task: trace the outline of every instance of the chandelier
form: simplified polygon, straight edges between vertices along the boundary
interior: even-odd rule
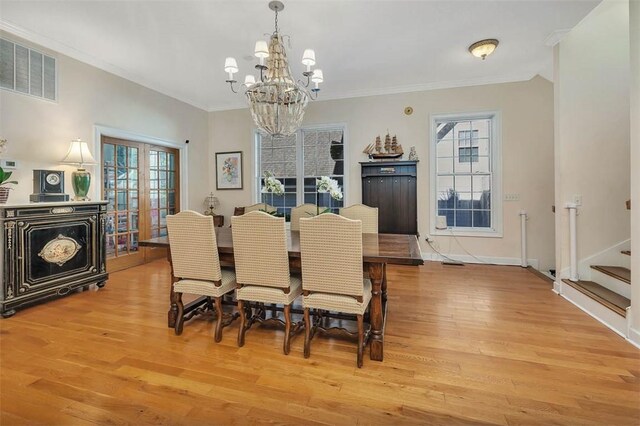
[[[258,41],[255,45],[255,55],[259,60],[259,64],[254,67],[261,73],[257,82],[254,75],[246,75],[243,86],[245,93],[254,122],[259,129],[273,136],[287,136],[293,134],[300,128],[309,99],[316,100],[319,90],[319,83],[323,83],[323,74],[321,69],[310,70],[315,64],[315,52],[309,48],[304,51],[302,62],[307,68],[303,75],[306,79],[305,83],[296,80],[292,77],[283,42],[278,26],[278,13],[284,9],[284,4],[279,1],[270,1],[269,8],[275,12],[275,30],[271,36],[268,44],[264,41]],[[233,93],[238,93],[235,86],[234,74],[238,72],[238,66],[234,57],[228,57],[225,61],[224,71],[228,73],[228,82]],[[312,81],[315,85],[309,92],[308,88]]]

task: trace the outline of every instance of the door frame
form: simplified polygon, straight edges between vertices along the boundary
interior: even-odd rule
[[[102,136],[110,137],[172,148],[179,150],[179,168],[180,172],[179,193],[179,205],[181,210],[185,210],[189,209],[188,198],[188,176],[187,172],[188,156],[188,145],[184,143],[180,143],[173,141],[140,134],[121,129],[99,125],[94,125],[94,130],[93,151],[96,162],[99,166],[95,174],[96,178],[93,182],[103,182],[102,158],[101,141]],[[93,192],[94,199],[101,199],[101,186],[94,185]]]

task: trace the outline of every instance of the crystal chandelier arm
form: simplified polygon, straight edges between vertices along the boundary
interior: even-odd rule
[[[255,66],[255,70],[256,69],[260,71],[260,81],[264,82],[265,80],[264,72],[268,69],[268,67],[264,65],[259,64]]]
[[[237,94],[239,92],[235,89],[234,88],[234,83],[237,83],[237,80],[226,80],[226,82],[230,84],[230,89],[231,87],[232,92]]]

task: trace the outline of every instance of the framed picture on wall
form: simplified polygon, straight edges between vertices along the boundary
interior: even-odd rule
[[[242,152],[221,152],[215,154],[216,158],[216,190],[239,189],[243,189]]]

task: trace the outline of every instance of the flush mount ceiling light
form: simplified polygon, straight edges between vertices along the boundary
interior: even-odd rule
[[[317,97],[319,90],[319,84],[323,82],[323,74],[321,69],[311,69],[316,63],[315,52],[309,48],[303,51],[302,64],[306,66],[306,71],[301,74],[307,79],[304,83],[297,81],[292,77],[283,41],[278,29],[278,13],[284,9],[283,3],[279,1],[270,1],[269,8],[275,12],[275,30],[272,34],[268,43],[264,41],[258,41],[255,45],[255,55],[259,60],[259,64],[254,67],[260,72],[259,80],[253,75],[246,75],[244,82],[244,91],[254,121],[258,128],[273,136],[285,136],[290,135],[300,128],[308,101]],[[230,57],[225,60],[224,70],[229,74],[226,82],[230,84],[232,92],[237,93],[234,84],[237,82],[232,75],[238,71],[237,61]],[[306,89],[312,81],[315,86],[310,91]]]
[[[473,43],[468,49],[470,53],[474,56],[482,59],[483,60],[494,51],[499,43],[498,39],[486,39]]]

